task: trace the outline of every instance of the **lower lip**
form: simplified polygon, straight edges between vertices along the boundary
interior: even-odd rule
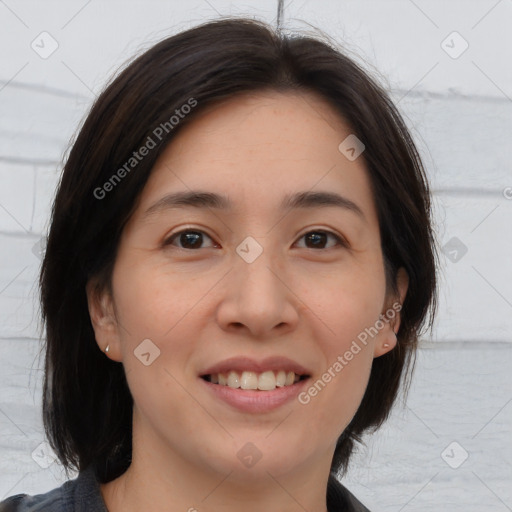
[[[228,386],[215,384],[200,378],[214,396],[222,400],[240,411],[252,413],[259,413],[268,412],[276,409],[288,402],[292,401],[301,391],[307,385],[309,378],[304,379],[293,384],[294,385],[280,387],[270,391],[244,390],[240,388],[235,389]]]

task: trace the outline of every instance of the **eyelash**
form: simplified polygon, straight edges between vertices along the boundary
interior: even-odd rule
[[[326,230],[319,229],[317,230],[312,230],[305,233],[299,238],[299,240],[303,238],[307,235],[314,233],[316,234],[320,233],[325,235],[330,236],[336,240],[337,244],[342,247],[348,247],[347,242],[343,238],[336,234],[330,231]],[[175,233],[170,236],[164,241],[163,245],[168,246],[172,245],[172,242],[181,235],[187,233],[191,233],[202,234],[214,241],[208,234],[201,230],[197,229],[188,228]],[[193,249],[181,247],[176,247],[177,249],[187,251],[194,251],[199,249]],[[334,247],[322,248],[317,250],[327,250],[334,248]],[[318,249],[304,247],[310,249],[316,250]]]

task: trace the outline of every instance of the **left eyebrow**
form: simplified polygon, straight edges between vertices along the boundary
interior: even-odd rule
[[[363,219],[365,220],[364,214],[361,208],[354,202],[336,193],[323,191],[317,192],[309,192],[300,192],[290,195],[285,196],[280,208],[284,209],[313,208],[320,207],[339,207],[355,213]]]
[[[229,209],[233,207],[232,201],[226,196],[204,191],[188,191],[167,194],[156,202],[145,211],[143,215],[144,219],[149,216],[168,209],[188,207],[198,208]],[[336,193],[324,191],[315,192],[307,191],[286,195],[281,203],[280,207],[282,210],[291,209],[327,207],[338,207],[352,212],[365,219],[362,209],[354,202]]]

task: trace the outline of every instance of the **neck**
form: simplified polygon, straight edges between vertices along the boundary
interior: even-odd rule
[[[115,480],[100,486],[102,495],[109,512],[134,512],[140,510],[147,512],[208,512],[212,511],[237,512],[242,509],[246,512],[261,512],[271,510],[279,510],[283,512],[302,512],[306,510],[326,511],[326,492],[330,469],[329,454],[318,460],[310,460],[298,465],[290,472],[280,473],[270,460],[264,465],[264,458],[252,468],[244,468],[240,463],[222,473],[216,468],[202,464],[196,464],[165,447],[161,440],[145,434],[143,439],[139,438],[134,429],[132,463],[126,472]]]

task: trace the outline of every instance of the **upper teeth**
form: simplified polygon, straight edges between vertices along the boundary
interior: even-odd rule
[[[272,390],[277,387],[281,387],[291,385],[299,380],[300,376],[291,371],[287,372],[281,370],[277,372],[271,371],[267,371],[260,373],[249,371],[244,371],[240,373],[235,371],[229,371],[228,373],[210,374],[210,381],[215,384],[226,385],[233,388],[268,390]]]

